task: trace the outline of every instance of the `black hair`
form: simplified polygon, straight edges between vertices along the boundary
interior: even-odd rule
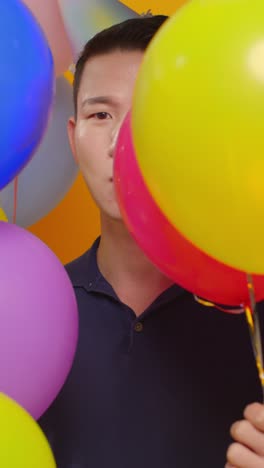
[[[112,26],[98,33],[86,43],[80,55],[76,65],[73,88],[73,93],[75,112],[77,112],[77,99],[84,68],[88,60],[93,57],[98,55],[107,53],[115,50],[128,51],[140,50],[144,51],[147,47],[155,34],[168,17],[163,15],[145,15],[137,18],[129,19],[118,24]]]

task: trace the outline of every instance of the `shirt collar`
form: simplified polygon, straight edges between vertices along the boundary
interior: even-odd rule
[[[101,273],[98,267],[97,260],[97,251],[100,241],[100,237],[98,237],[90,249],[81,256],[72,262],[65,266],[74,287],[83,287],[88,292],[96,292],[108,295],[116,299],[119,299],[112,287],[106,280]],[[185,293],[187,291],[175,284],[162,293],[155,302],[156,305],[160,305],[161,303],[168,302]]]

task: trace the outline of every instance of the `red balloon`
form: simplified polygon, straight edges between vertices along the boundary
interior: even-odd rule
[[[169,222],[155,202],[147,189],[139,168],[134,150],[130,122],[131,116],[129,113],[122,125],[116,147],[114,167],[114,179],[118,202],[125,223],[128,229],[140,247],[149,258],[163,273],[185,289],[200,297],[217,304],[233,306],[249,305],[249,298],[246,273],[231,268],[213,259],[198,249],[181,235]],[[264,276],[256,275],[253,278],[257,302],[264,298]]]

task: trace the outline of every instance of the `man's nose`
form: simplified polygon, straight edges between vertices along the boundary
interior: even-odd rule
[[[112,159],[114,157],[115,151],[116,146],[119,134],[120,128],[119,126],[113,133],[111,139],[109,150],[109,155]]]

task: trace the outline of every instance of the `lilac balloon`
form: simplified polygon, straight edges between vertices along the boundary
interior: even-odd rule
[[[64,268],[52,251],[40,240],[27,231],[15,225],[0,222],[0,391],[6,394],[15,400],[29,412],[35,419],[39,418],[52,402],[62,387],[71,367],[76,349],[78,333],[78,321],[77,304],[72,286]]]

